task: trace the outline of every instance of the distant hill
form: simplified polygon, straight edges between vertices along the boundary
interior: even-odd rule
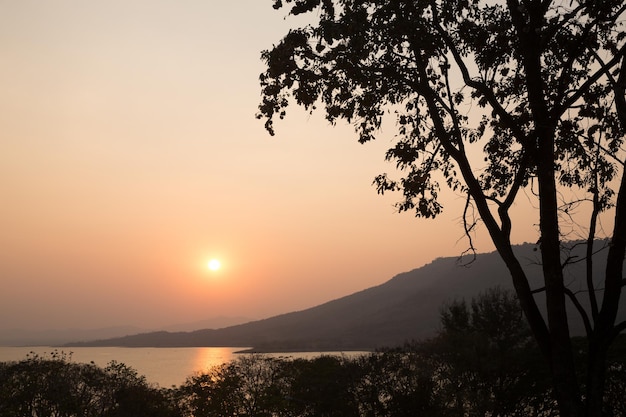
[[[252,321],[252,318],[240,316],[235,317],[223,316],[218,316],[209,319],[187,323],[182,323],[170,326],[169,326],[163,330],[171,332],[185,332],[194,331],[200,329],[218,329],[232,326]]]
[[[17,328],[0,330],[0,346],[52,346],[62,344],[72,340],[92,340],[98,338],[109,338],[118,337],[123,335],[136,334],[140,332],[145,332],[148,330],[137,327],[129,326],[119,326],[117,327],[112,327],[93,329],[78,329],[74,328],[64,329],[34,330],[28,330]]]
[[[17,328],[9,329],[0,329],[0,346],[58,346],[72,341],[81,340],[90,340],[116,338],[128,335],[150,332],[156,330],[129,326],[112,327],[91,329],[73,328],[41,330],[29,330]],[[252,321],[250,318],[240,317],[232,317],[221,316],[190,323],[182,323],[166,327],[165,330],[172,332],[191,331],[199,329],[218,329]]]
[[[397,275],[385,283],[315,307],[244,324],[218,329],[187,332],[153,332],[103,340],[71,344],[67,346],[181,347],[186,346],[235,346],[250,347],[258,351],[317,351],[340,350],[369,350],[381,347],[399,345],[406,341],[431,337],[437,332],[439,325],[439,312],[443,303],[460,298],[469,299],[489,287],[512,288],[511,280],[504,264],[497,253],[478,254],[475,261],[468,265],[462,265],[457,257],[440,258],[420,268]],[[535,288],[540,286],[540,274],[539,255],[534,244],[526,244],[514,247],[530,277],[531,285]],[[582,289],[584,263],[579,263],[567,269],[568,284],[572,290]],[[579,323],[573,323],[574,334],[582,334],[582,327]],[[600,256],[593,266],[599,273],[603,268]],[[621,311],[623,317],[626,308],[623,304]]]

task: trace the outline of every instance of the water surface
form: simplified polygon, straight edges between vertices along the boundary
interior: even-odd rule
[[[198,372],[202,372],[212,367],[229,361],[236,357],[235,352],[246,348],[236,347],[205,347],[183,348],[133,348],[111,347],[81,347],[63,348],[41,347],[0,347],[0,362],[7,361],[17,361],[25,359],[31,351],[39,355],[48,355],[56,350],[68,354],[73,362],[88,363],[93,361],[96,365],[104,367],[112,361],[121,362],[137,370],[140,375],[144,375],[149,382],[157,383],[162,387],[167,387],[184,383],[186,378]]]
[[[179,348],[135,348],[113,347],[81,347],[63,348],[39,347],[0,347],[0,362],[24,360],[31,351],[41,356],[49,355],[55,351],[71,355],[72,362],[85,363],[93,362],[99,366],[104,367],[112,361],[121,362],[137,370],[140,375],[144,375],[149,382],[156,383],[162,387],[180,386],[189,376],[206,371],[212,367],[231,361],[238,356],[236,352],[247,349],[247,347],[201,347]],[[362,354],[366,352],[291,352],[287,353],[266,354],[274,357],[311,358],[322,355],[344,355],[352,356]]]

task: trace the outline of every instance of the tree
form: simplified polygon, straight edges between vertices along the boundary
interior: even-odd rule
[[[437,371],[439,366],[411,343],[404,346],[386,349],[354,359],[361,369],[362,374],[354,389],[354,394],[359,405],[360,416],[367,417],[398,417],[424,415],[433,417],[446,415],[448,399],[441,395],[442,382]]]
[[[78,364],[69,361],[71,356],[63,352],[55,351],[48,356],[30,355],[24,361],[0,363],[0,416],[57,416],[61,417],[86,416],[102,416],[116,406],[113,398],[114,388],[107,384],[106,375],[103,370],[92,364]]]
[[[143,376],[139,376],[135,370],[123,364],[113,361],[105,368],[100,368],[93,363],[75,363],[71,361],[71,354],[54,350],[51,354],[42,356],[32,353],[24,361],[0,363],[0,417],[41,417],[45,416],[62,417],[116,417],[149,415],[155,417],[181,417],[170,390],[157,388],[149,384]]]
[[[290,410],[296,415],[303,417],[315,416],[320,417],[359,417],[359,405],[353,393],[353,388],[360,376],[359,367],[353,361],[340,357],[323,355],[312,359],[296,359],[290,362],[287,371],[291,376],[289,396]]]
[[[282,372],[283,363],[279,360],[258,354],[242,356],[233,361],[216,366],[203,373],[192,376],[179,389],[179,401],[188,414],[198,417],[207,416],[275,416],[285,415],[282,410],[286,407],[284,376]]]
[[[534,364],[539,356],[536,347],[532,345],[529,330],[514,292],[494,287],[474,297],[470,304],[463,300],[456,300],[444,305],[441,310],[441,330],[435,338],[418,344],[417,349],[427,358],[439,364],[438,376],[440,389],[450,405],[458,410],[455,415],[463,414],[500,416],[509,415],[539,415],[549,407],[550,401],[545,400],[549,384],[545,384],[547,374]]]
[[[291,30],[277,45],[261,54],[268,68],[261,76],[262,96],[258,117],[266,120],[265,127],[273,135],[275,118],[283,118],[292,100],[311,111],[322,105],[331,124],[343,119],[354,124],[360,142],[374,140],[384,120],[394,117],[398,127],[397,141],[385,154],[405,174],[397,181],[384,174],[374,180],[379,192],[402,191],[403,199],[397,204],[400,211],[414,211],[418,217],[434,218],[443,210],[439,197],[442,184],[467,197],[463,218],[470,248],[472,232],[480,220],[507,266],[523,311],[552,376],[554,392],[562,416],[601,416],[609,345],[626,326],[616,318],[624,280],[622,274],[626,242],[626,183],[622,145],[626,128],[626,44],[622,21],[626,7],[621,0],[274,0],[274,9],[288,8],[291,15],[311,13],[312,24]],[[512,208],[522,194],[536,198],[543,282],[542,288],[532,288],[521,263],[511,247]],[[565,226],[586,240],[587,288],[578,294],[564,284],[564,267],[573,261],[562,253],[564,241],[572,239]],[[588,345],[585,380],[577,378],[567,312],[568,303],[576,308],[585,322]],[[594,278],[592,264],[598,236],[598,218],[602,213],[612,215],[613,220],[603,276]],[[536,298],[540,291],[546,296],[547,317],[542,316]],[[586,297],[590,307],[585,309],[579,297]]]

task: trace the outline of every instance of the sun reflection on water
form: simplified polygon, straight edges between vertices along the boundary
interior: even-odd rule
[[[202,348],[196,348],[196,354],[193,360],[193,369],[195,369],[197,373],[203,373],[214,367],[228,362],[236,356],[234,348],[222,347],[204,347]]]

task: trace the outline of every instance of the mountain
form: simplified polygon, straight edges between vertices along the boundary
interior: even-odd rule
[[[169,326],[163,330],[171,332],[187,332],[202,329],[219,329],[253,321],[251,318],[239,316],[236,317],[220,316],[209,319],[187,323],[183,323]]]
[[[145,329],[129,326],[120,326],[116,327],[111,327],[95,329],[62,329],[40,330],[29,330],[16,328],[12,329],[4,329],[0,331],[0,346],[52,346],[62,344],[72,340],[92,340],[98,338],[112,338],[147,331]]]
[[[72,341],[81,340],[90,340],[116,338],[128,335],[143,333],[156,330],[129,326],[119,326],[106,328],[88,329],[73,328],[69,329],[35,330],[29,330],[16,328],[12,329],[4,329],[0,330],[0,346],[58,346]],[[243,317],[234,317],[221,316],[195,322],[178,324],[166,327],[165,330],[172,332],[180,332],[211,328],[216,329],[232,326],[251,321],[251,319]]]
[[[462,298],[468,299],[493,286],[512,288],[510,276],[503,262],[496,252],[478,255],[472,263],[464,264],[454,257],[440,258],[420,268],[397,275],[385,283],[312,308],[221,329],[210,329],[187,332],[154,332],[97,341],[74,343],[67,346],[181,347],[186,346],[234,346],[249,347],[258,351],[294,351],[369,350],[381,347],[398,345],[410,340],[428,338],[437,332],[439,324],[439,312],[443,303]],[[514,247],[526,270],[533,288],[540,288],[541,268],[538,261],[539,254],[535,245],[525,244]],[[569,288],[575,291],[582,289],[582,278],[584,274],[584,263],[575,263],[566,269]],[[583,330],[580,321],[573,321],[573,334],[581,334]],[[601,256],[593,265],[598,274],[602,271]],[[574,252],[568,255],[573,259],[579,259],[582,255]],[[623,317],[626,308],[623,304],[621,311]],[[538,303],[542,305],[540,293]]]

